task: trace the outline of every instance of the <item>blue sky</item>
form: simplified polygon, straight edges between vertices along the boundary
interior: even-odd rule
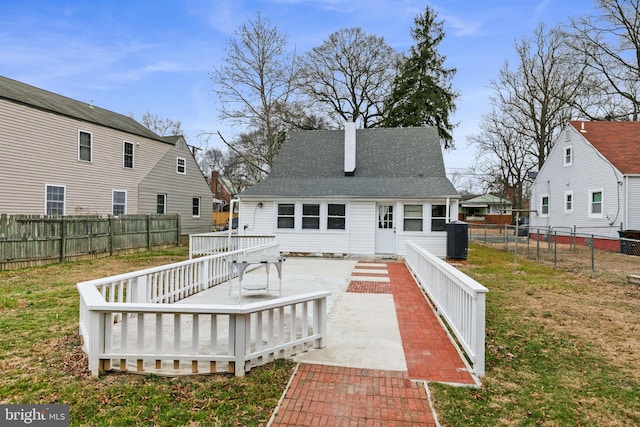
[[[189,143],[207,148],[197,137],[198,133],[219,131],[230,138],[234,131],[218,120],[217,106],[209,73],[224,57],[225,42],[232,37],[234,30],[258,12],[287,35],[291,46],[300,54],[322,43],[332,32],[349,27],[360,27],[367,33],[381,36],[398,51],[407,51],[413,43],[410,32],[415,16],[424,11],[427,2],[407,0],[167,0],[153,1],[3,0],[0,17],[0,74],[50,91],[127,115],[131,114],[138,119],[146,112],[181,122]],[[475,133],[481,116],[489,110],[490,84],[507,59],[513,64],[514,41],[524,36],[530,37],[539,21],[551,26],[567,21],[568,17],[593,13],[593,2],[589,0],[436,0],[428,3],[445,23],[446,36],[438,51],[447,57],[446,66],[458,68],[452,86],[461,94],[453,120],[459,123],[454,132],[456,150],[444,153],[447,171],[469,167],[475,160],[475,149],[468,146],[467,137]],[[207,145],[223,148],[223,144],[213,137]]]

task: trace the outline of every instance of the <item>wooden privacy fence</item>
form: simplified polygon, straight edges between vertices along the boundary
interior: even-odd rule
[[[19,268],[58,262],[111,255],[122,252],[141,250],[149,250],[154,247],[178,245],[180,241],[180,218],[178,214],[168,215],[157,214],[110,216],[49,216],[11,215],[1,214],[0,219],[0,270]]]

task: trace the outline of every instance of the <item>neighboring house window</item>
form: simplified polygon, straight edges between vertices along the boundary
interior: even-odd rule
[[[78,160],[83,161],[92,162],[92,134],[88,132],[80,131],[78,133]]]
[[[45,210],[47,215],[64,215],[65,211],[65,186],[53,185],[46,185],[46,189]]]
[[[346,208],[344,204],[328,204],[327,211],[327,230],[342,230],[346,229]]]
[[[603,217],[603,191],[600,189],[597,190],[590,190],[589,193],[590,203],[589,212],[589,216],[594,217]]]
[[[166,194],[157,194],[157,208],[156,210],[158,214],[165,214],[166,212]]]
[[[184,158],[177,158],[176,168],[176,172],[179,174],[186,175],[186,159]]]
[[[564,193],[564,211],[565,213],[569,213],[573,212],[573,191],[568,191]]]
[[[192,216],[195,217],[200,217],[200,197],[194,197],[192,200]]]
[[[293,229],[295,222],[295,204],[278,204],[277,217],[277,229]]]
[[[320,223],[320,204],[303,204],[302,213],[302,229],[319,229]]]
[[[123,167],[133,169],[134,165],[134,147],[133,143],[127,142],[125,141],[123,144]]]
[[[445,231],[446,215],[446,205],[432,205],[431,222],[431,231]]]
[[[572,146],[568,146],[564,147],[564,155],[563,164],[566,168],[566,166],[571,166],[572,164],[573,153]]]
[[[549,196],[547,195],[542,195],[540,201],[541,199],[540,206],[540,216],[548,216],[549,212]]]
[[[404,207],[404,231],[423,231],[423,209],[422,205],[410,205],[406,204]]]
[[[112,212],[114,216],[117,216],[126,214],[126,191],[113,190],[112,195]]]

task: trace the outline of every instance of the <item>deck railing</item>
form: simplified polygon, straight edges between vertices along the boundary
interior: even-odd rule
[[[216,232],[197,234],[193,234],[189,236],[189,259],[200,256],[205,256],[249,248],[269,243],[275,242],[275,236],[239,236],[235,234],[230,235],[225,231],[223,232]]]
[[[80,295],[80,331],[92,374],[96,376],[103,372],[115,369],[162,374],[217,372],[225,369],[240,377],[253,367],[262,365],[277,358],[293,355],[312,347],[323,347],[326,334],[326,299],[330,292],[315,292],[270,300],[266,302],[234,305],[176,303],[186,297],[228,280],[234,276],[229,264],[223,261],[224,257],[245,253],[278,254],[278,244],[272,243],[251,248],[220,254],[77,284]]]
[[[406,263],[421,286],[434,304],[439,315],[445,319],[471,362],[474,373],[478,376],[483,376],[485,371],[485,316],[487,288],[439,258],[412,242],[408,242],[406,258]]]

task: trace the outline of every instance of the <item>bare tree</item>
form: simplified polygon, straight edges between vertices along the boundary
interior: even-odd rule
[[[640,0],[596,0],[596,7],[599,11],[600,15],[579,17],[571,20],[569,43],[574,50],[585,57],[584,63],[596,74],[599,85],[593,85],[590,102],[582,105],[582,113],[591,119],[630,120],[638,121],[640,117]]]
[[[528,142],[522,139],[516,130],[516,126],[511,117],[494,105],[494,109],[489,113],[483,115],[479,134],[470,137],[470,141],[478,148],[478,157],[483,160],[476,166],[484,178],[484,187],[488,192],[501,195],[504,199],[510,194],[515,208],[522,208],[527,197],[528,185],[531,181],[528,174],[537,169],[537,162],[531,152]]]
[[[348,28],[332,33],[324,43],[305,55],[300,62],[300,77],[298,81],[301,91],[327,113],[339,127],[346,121],[352,121],[364,128],[377,126],[382,119],[384,98],[389,94],[391,85],[397,72],[401,57],[385,42],[384,38],[366,34],[359,28]]]
[[[156,114],[152,114],[149,112],[145,112],[141,118],[140,123],[153,132],[160,136],[166,136],[183,135],[182,125],[180,121],[174,121],[170,119],[161,118]],[[132,118],[136,118],[131,115]]]
[[[494,105],[501,114],[510,119],[502,126],[512,127],[511,134],[522,140],[528,148],[528,153],[536,159],[538,168],[542,167],[551,149],[556,134],[572,116],[576,99],[580,96],[585,78],[584,64],[578,66],[573,62],[574,56],[565,45],[563,33],[557,28],[547,31],[542,23],[537,28],[532,39],[524,38],[515,44],[519,65],[514,71],[507,64],[500,70],[498,79],[491,83],[494,93]]]
[[[234,148],[237,154],[255,170],[268,171],[278,152],[288,125],[285,119],[294,91],[293,83],[297,73],[295,54],[287,49],[287,37],[258,13],[255,19],[251,19],[236,30],[235,37],[227,42],[225,59],[220,67],[215,67],[210,76],[214,84],[215,91],[221,103],[220,118],[245,129],[246,133],[235,142],[243,142]]]
[[[514,208],[522,208],[527,197],[527,184],[530,172],[540,169],[545,162],[557,134],[572,116],[577,97],[581,96],[585,77],[584,66],[577,66],[571,60],[575,58],[564,42],[563,33],[557,28],[548,31],[541,24],[535,31],[532,39],[524,38],[515,44],[519,63],[514,71],[507,64],[501,69],[497,80],[491,82],[494,94],[491,100],[493,110],[481,118],[480,134],[470,137],[469,141],[477,146],[482,157],[480,167],[488,187],[496,193],[505,195],[512,193]]]

